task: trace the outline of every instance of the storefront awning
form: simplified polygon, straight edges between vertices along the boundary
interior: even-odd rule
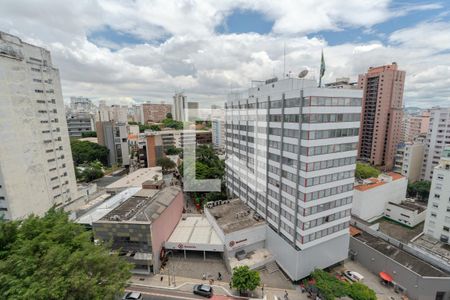
[[[391,276],[385,272],[380,272],[379,275],[382,279],[388,282],[392,282],[393,280],[392,276]]]

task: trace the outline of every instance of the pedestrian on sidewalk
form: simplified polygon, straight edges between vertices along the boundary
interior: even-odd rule
[[[284,298],[285,300],[289,300],[288,296],[288,292],[285,290]]]
[[[219,271],[218,274],[217,280],[220,280],[218,281],[222,280],[222,275]]]
[[[204,272],[202,275],[202,280],[206,280],[206,275]]]

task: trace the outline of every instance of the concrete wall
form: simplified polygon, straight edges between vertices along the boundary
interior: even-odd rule
[[[184,204],[184,199],[183,192],[179,192],[175,199],[172,202],[170,206],[166,208],[160,216],[155,220],[153,222],[151,226],[152,241],[153,259],[153,269],[154,273],[159,273],[160,263],[160,253],[165,241],[167,241],[181,218],[183,210]]]
[[[386,217],[409,227],[414,227],[425,220],[426,213],[426,209],[419,213],[418,210],[413,211],[388,203],[386,207],[385,214]],[[389,209],[390,211],[387,210]],[[409,217],[404,217],[407,216]]]
[[[384,212],[386,204],[389,202],[399,203],[406,198],[407,181],[406,178],[401,178],[385,184],[362,191],[355,189],[354,192],[352,208],[352,214],[353,214],[364,220],[368,220],[377,217],[382,216]]]
[[[342,235],[324,242],[315,246],[301,251],[297,251],[286,241],[270,228],[267,228],[267,234],[266,245],[275,257],[277,263],[292,280],[299,280],[309,275],[315,268],[319,268],[323,269],[340,262],[344,260],[348,257],[348,249],[349,237],[348,233]]]
[[[437,292],[444,292],[446,293],[443,299],[447,300],[450,299],[450,277],[423,277],[414,272],[374,249],[355,238],[350,238],[350,248],[352,251],[357,253],[355,260],[375,274],[384,271],[391,275],[396,283],[405,288],[407,294],[410,299],[417,300],[434,300]]]

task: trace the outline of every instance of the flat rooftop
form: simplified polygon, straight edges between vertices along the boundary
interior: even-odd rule
[[[364,183],[358,184],[353,188],[359,191],[366,191],[382,185],[384,185],[390,183],[385,181],[378,179],[380,178],[369,178],[364,180]],[[406,178],[405,177],[398,173],[392,172],[388,172],[390,173],[384,174],[391,177],[392,181],[398,180],[404,178]]]
[[[88,211],[76,220],[77,223],[84,224],[92,225],[92,223],[98,221],[121,204],[138,192],[142,188],[135,187],[131,187],[110,198],[99,205],[95,207]]]
[[[162,180],[162,171],[161,167],[153,167],[151,168],[142,168],[135,171],[106,186],[106,190],[114,190],[123,188],[134,187],[142,187],[142,183],[146,181],[153,181],[155,176],[158,176]]]
[[[201,245],[208,245],[216,248],[216,251],[223,251],[223,243],[214,229],[207,219],[203,216],[188,216],[181,219],[174,230],[170,237],[166,243],[166,247],[173,249],[178,248],[180,244],[184,245],[186,244],[195,245],[199,245],[196,249],[201,249]]]
[[[248,206],[244,202],[239,199],[233,199],[228,203],[220,205],[210,208],[206,208],[214,218],[215,218],[216,222],[225,234],[241,230],[247,228],[260,225],[265,224],[265,221],[260,217]]]
[[[397,203],[389,202],[390,205],[393,205],[411,211],[418,211],[418,213],[420,213],[426,210],[426,206],[413,202],[409,201],[402,201],[401,203]]]
[[[353,236],[357,239],[363,242],[387,256],[394,260],[398,263],[404,266],[422,276],[437,277],[446,277],[450,276],[450,274],[443,271],[422,260],[387,242],[380,238],[373,236],[366,232],[362,231],[359,235]]]
[[[123,222],[127,221],[146,222],[151,222],[157,219],[162,213],[172,202],[181,191],[181,188],[177,186],[170,186],[156,192],[152,197],[143,197],[134,195],[110,211],[99,220],[104,221]]]

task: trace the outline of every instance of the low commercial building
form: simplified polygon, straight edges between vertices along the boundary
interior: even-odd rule
[[[411,200],[407,200],[400,203],[388,202],[385,209],[384,216],[387,218],[409,227],[414,227],[421,223],[425,220],[426,212],[426,206],[420,204]]]
[[[396,173],[391,172],[387,174],[382,174],[377,178],[370,178],[363,181],[355,186],[352,207],[352,214],[366,221],[370,221],[382,217],[387,203],[389,202],[396,203],[400,203],[406,198],[407,182],[406,177]]]
[[[213,226],[224,245],[224,259],[226,264],[230,271],[236,266],[246,265],[253,269],[261,267],[274,260],[274,257],[266,247],[266,239],[267,225],[264,219],[255,214],[245,203],[238,199],[236,199],[217,205],[213,205],[204,209],[206,217]]]
[[[398,293],[406,295],[408,299],[417,300],[444,300],[450,298],[450,272],[441,269],[441,265],[435,261],[434,266],[426,253],[419,252],[408,245],[399,242],[388,236],[382,235],[375,231],[358,227],[359,230],[352,230],[355,234],[350,238],[349,253],[350,259],[355,260],[373,273],[382,276],[385,283],[393,286]]]
[[[163,246],[172,233],[181,217],[183,211],[184,201],[183,194],[181,188],[176,186],[172,186],[159,190],[141,190],[124,201],[119,205],[97,220],[92,223],[92,227],[95,239],[106,243],[110,243],[113,250],[120,251],[119,254],[135,265],[134,273],[158,273],[160,268],[160,259]]]
[[[152,168],[143,168],[139,169],[116,181],[107,186],[106,187],[106,192],[114,194],[118,193],[128,188],[133,187],[141,187],[144,182],[153,181],[159,181],[163,178],[162,175],[162,171],[161,167],[154,167]]]

